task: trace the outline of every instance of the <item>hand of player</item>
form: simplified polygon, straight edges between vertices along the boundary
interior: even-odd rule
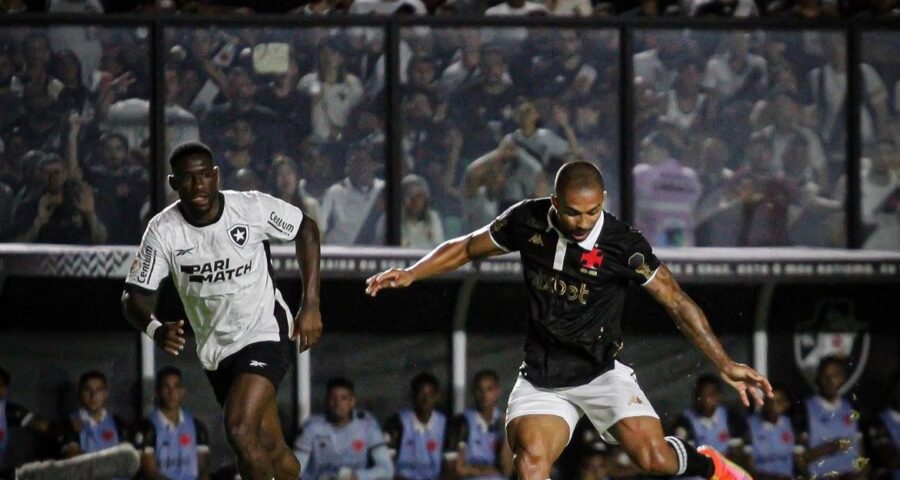
[[[169,354],[177,356],[184,347],[185,341],[183,326],[184,326],[184,320],[179,320],[176,322],[164,322],[154,333],[154,341],[158,346]]]
[[[317,342],[321,335],[323,327],[321,318],[321,314],[318,307],[308,306],[303,306],[294,319],[294,335],[293,339],[299,338],[300,342],[299,348],[301,353],[308,349]]]
[[[735,362],[731,362],[721,369],[720,374],[721,378],[735,389],[738,393],[744,405],[749,407],[750,403],[748,395],[748,390],[756,402],[760,407],[764,402],[764,397],[772,398],[774,395],[768,379],[747,365]]]
[[[366,293],[373,297],[377,295],[378,291],[389,288],[401,288],[409,286],[414,280],[413,274],[403,269],[393,268],[373,276],[366,280]]]

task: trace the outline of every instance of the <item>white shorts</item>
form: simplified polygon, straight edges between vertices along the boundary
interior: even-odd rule
[[[569,441],[580,418],[584,413],[607,442],[617,443],[613,436],[606,431],[623,418],[643,416],[659,418],[646,396],[638,385],[633,369],[616,361],[613,369],[600,375],[590,382],[581,386],[557,388],[539,388],[520,375],[510,394],[506,415],[506,424],[518,417],[528,415],[554,415],[563,418],[569,426]]]

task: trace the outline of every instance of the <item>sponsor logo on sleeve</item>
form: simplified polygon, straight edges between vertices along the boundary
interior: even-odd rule
[[[268,224],[272,227],[277,231],[283,234],[288,235],[292,235],[296,228],[294,224],[287,221],[280,217],[276,212],[272,211],[269,216],[268,220]]]
[[[140,283],[148,283],[152,273],[157,253],[155,249],[150,245],[146,245],[138,254],[134,262],[131,267],[131,274],[136,276],[136,280]]]

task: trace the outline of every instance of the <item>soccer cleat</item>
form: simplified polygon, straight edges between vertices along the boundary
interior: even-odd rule
[[[750,474],[709,445],[704,445],[697,448],[698,453],[706,456],[712,460],[714,465],[714,472],[710,480],[753,480]]]

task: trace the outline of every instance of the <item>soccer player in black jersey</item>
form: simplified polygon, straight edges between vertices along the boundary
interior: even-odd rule
[[[522,480],[548,479],[551,467],[567,444],[578,418],[585,413],[606,439],[618,442],[638,467],[650,474],[699,476],[716,480],[750,480],[750,476],[708,445],[694,449],[676,437],[664,437],[660,419],[639,387],[632,370],[615,359],[622,346],[621,317],[629,281],[641,283],[665,308],[680,330],[713,362],[721,378],[736,390],[746,406],[751,396],[760,404],[772,393],[768,380],[750,367],[733,361],[725,352],[700,308],[683,292],[669,270],[657,259],[641,233],[602,209],[605,197],[603,177],[595,166],[586,162],[572,162],[561,167],[555,179],[554,196],[523,201],[511,207],[485,228],[443,243],[408,269],[390,269],[367,279],[367,294],[374,296],[382,289],[407,287],[413,282],[453,270],[473,260],[518,250],[530,298],[529,324],[523,365],[508,402],[507,435],[515,457],[515,471]]]

